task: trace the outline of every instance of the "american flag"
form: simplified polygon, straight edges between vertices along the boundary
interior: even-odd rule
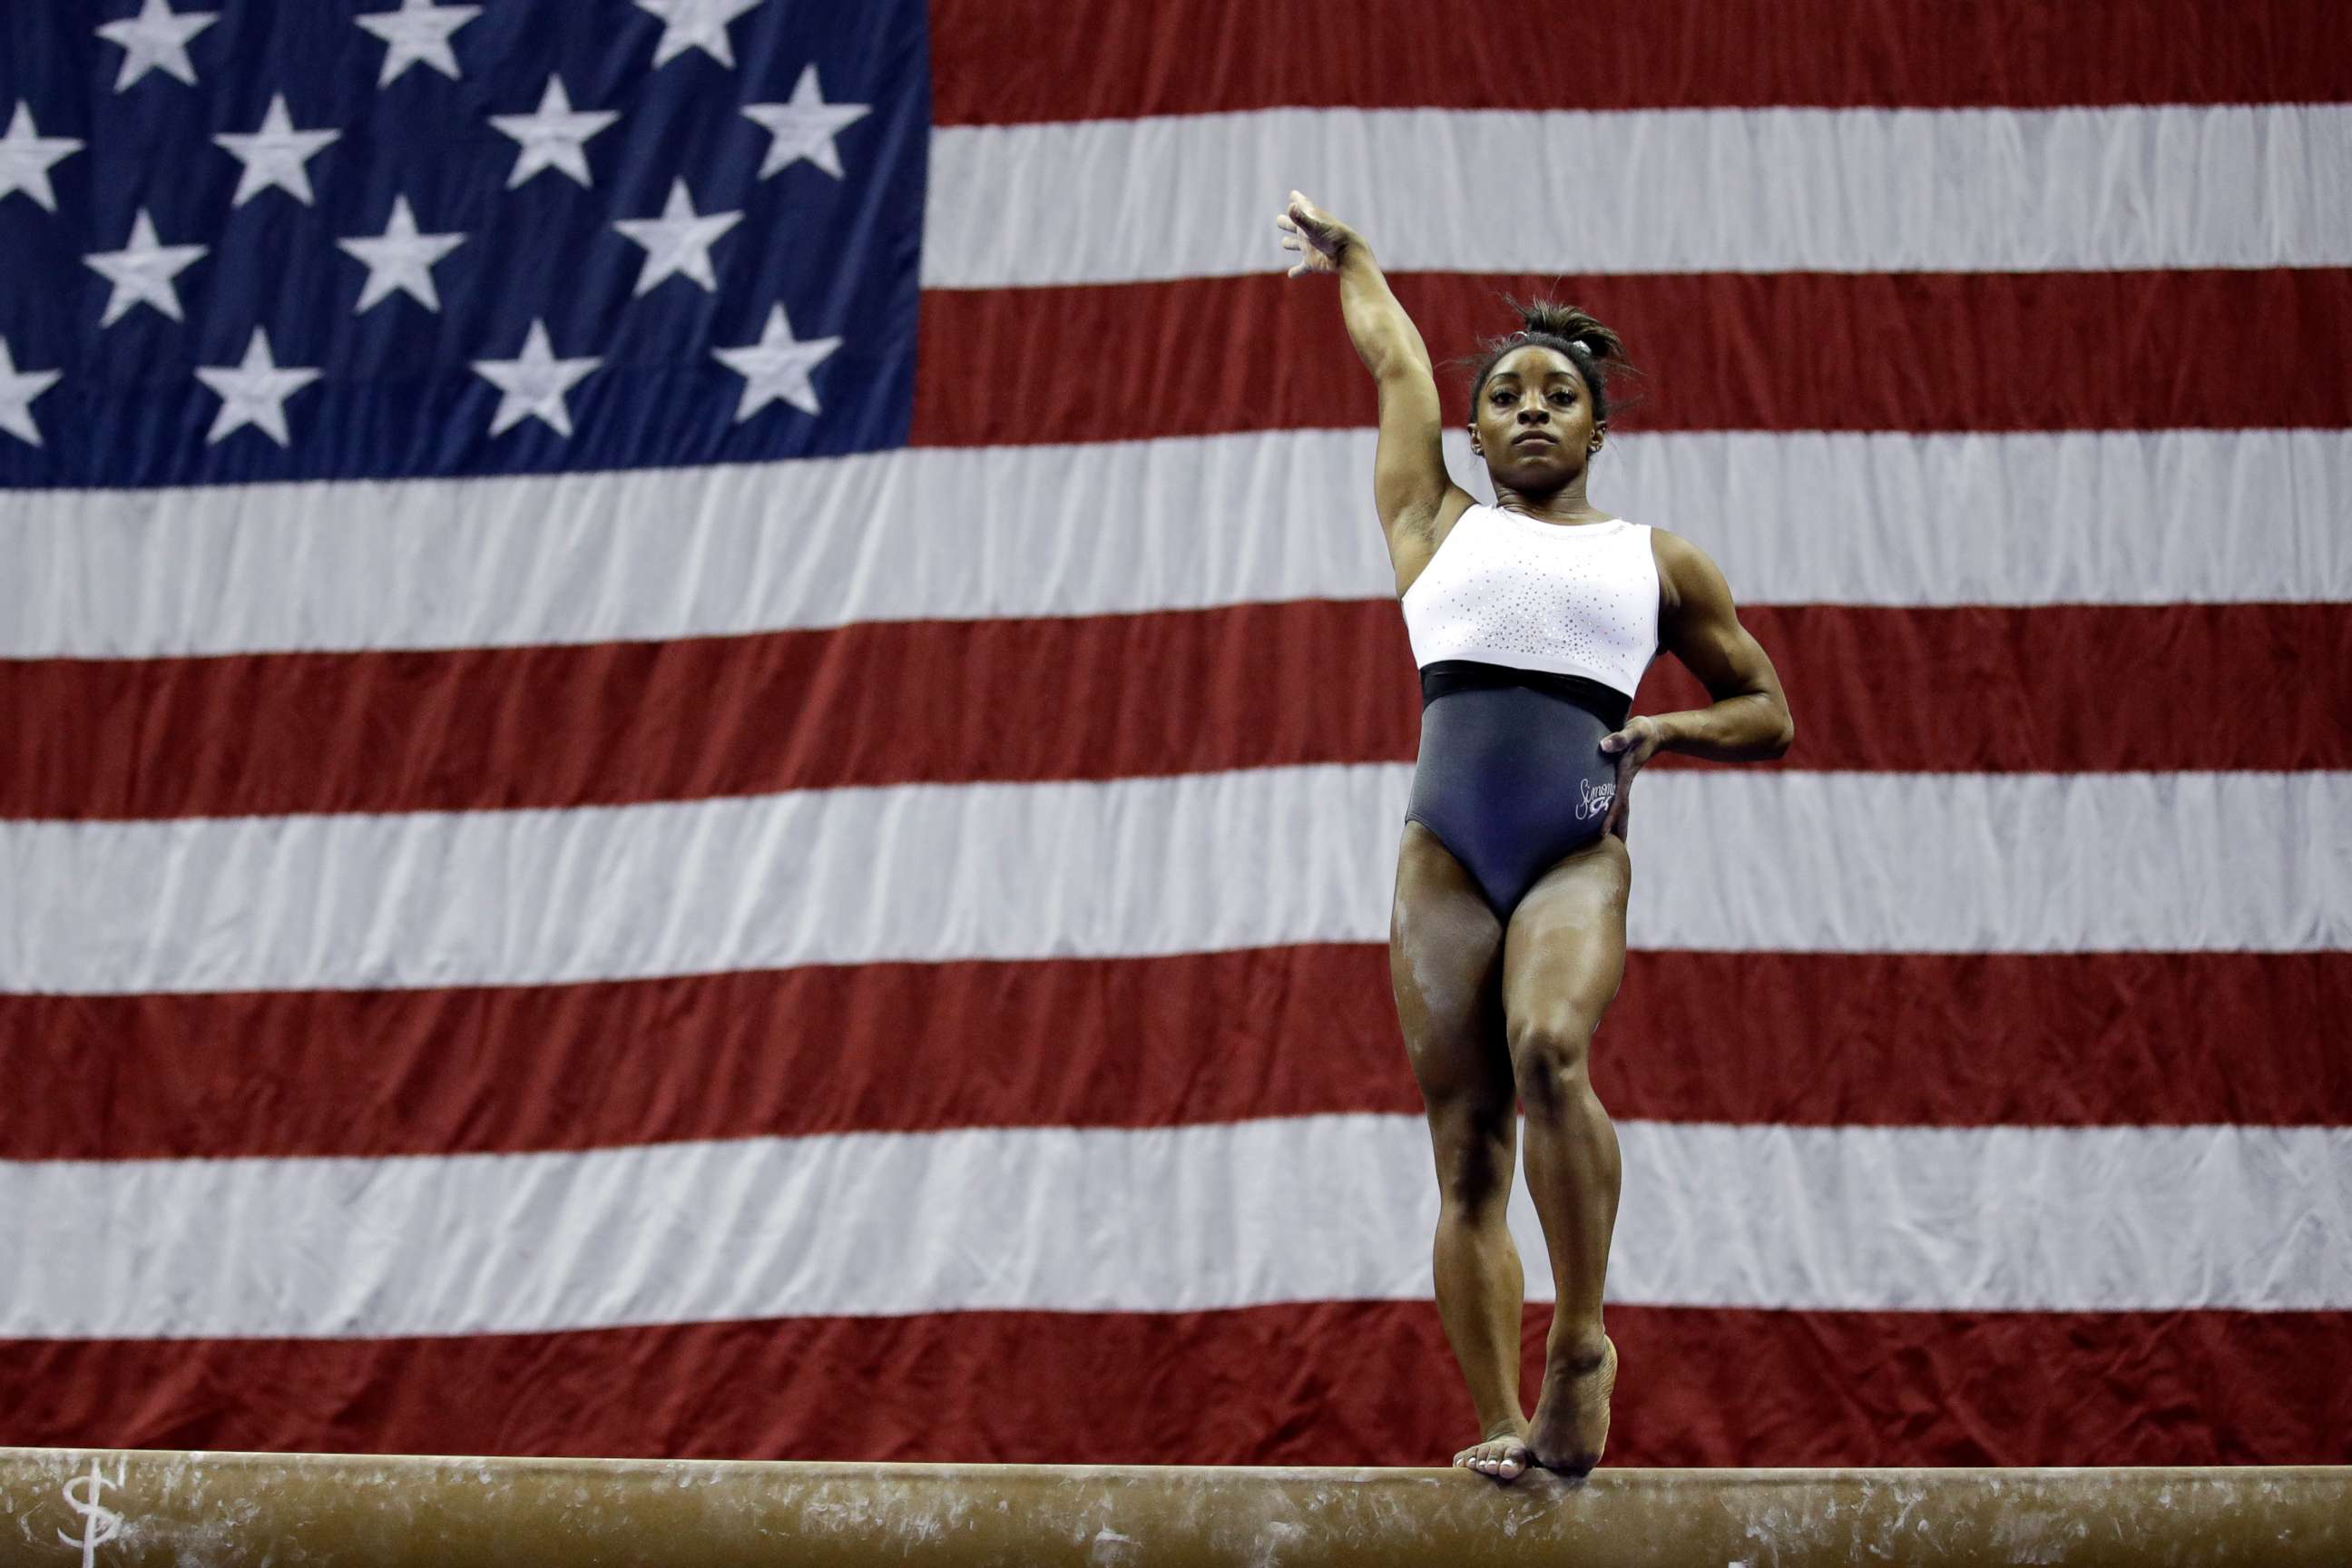
[[[1610,1460],[1630,1464],[2287,1462],[2352,1458],[2352,57],[2326,0],[1460,3],[1189,0],[1087,8],[1028,0],[34,0],[0,20],[0,1442],[80,1445],[1060,1461],[1438,1463],[1476,1434],[1430,1298],[1433,1171],[1385,978],[1388,889],[1416,733],[1417,689],[1370,500],[1374,403],[1327,279],[1286,280],[1271,220],[1294,185],[1368,234],[1440,360],[1513,324],[1503,292],[1574,300],[1622,331],[1651,384],[1595,468],[1594,501],[1713,552],[1791,693],[1799,748],[1769,767],[1662,761],[1635,785],[1631,965],[1593,1065],[1627,1155],[1608,1321],[1624,1358]],[[1522,1185],[1530,1398],[1550,1289]],[[1460,374],[1444,374],[1450,463],[1476,494]],[[1642,710],[1704,700],[1662,660]]]

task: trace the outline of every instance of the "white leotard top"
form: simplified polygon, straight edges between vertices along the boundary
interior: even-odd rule
[[[1419,668],[1444,660],[1469,660],[1591,679],[1632,697],[1658,647],[1659,585],[1649,526],[1619,520],[1602,523],[1557,524],[1539,521],[1480,503],[1465,511],[1402,599],[1411,645]]]

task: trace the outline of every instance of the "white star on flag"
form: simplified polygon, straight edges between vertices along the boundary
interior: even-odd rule
[[[542,169],[554,168],[585,187],[593,185],[583,143],[621,118],[616,111],[573,110],[560,76],[551,76],[538,110],[530,115],[491,115],[492,126],[520,142],[518,160],[507,185],[511,190]]]
[[[184,320],[173,279],[179,272],[207,253],[207,247],[194,245],[164,247],[158,244],[157,234],[148,210],[141,208],[135,216],[131,237],[123,251],[86,254],[84,262],[114,285],[100,326],[111,325],[138,304],[147,303],[175,321]]]
[[[238,428],[250,425],[259,428],[283,448],[290,443],[283,404],[293,394],[320,378],[318,369],[277,366],[264,330],[257,326],[241,365],[235,367],[198,367],[194,374],[201,382],[223,399],[222,406],[207,436],[207,445],[215,444]]]
[[[217,134],[212,139],[245,164],[232,206],[239,206],[273,185],[285,190],[308,206],[316,205],[305,165],[308,160],[341,137],[340,130],[301,131],[294,130],[283,94],[274,95],[259,130],[254,133]]]
[[[661,217],[653,219],[619,220],[613,226],[648,251],[633,295],[641,296],[669,276],[683,274],[708,290],[716,291],[717,282],[709,251],[715,242],[742,219],[741,211],[697,215],[684,179],[676,180]]]
[[[0,430],[37,447],[43,446],[42,437],[30,412],[30,405],[59,380],[61,372],[17,372],[7,340],[0,336]]]
[[[635,0],[639,7],[663,19],[664,30],[653,61],[656,68],[690,47],[702,49],[730,70],[735,65],[727,29],[732,21],[759,5],[762,0]]]
[[[568,439],[573,432],[564,395],[571,387],[601,366],[601,358],[555,359],[543,321],[534,320],[520,356],[511,361],[474,361],[474,370],[503,393],[488,433],[497,437],[527,416],[539,418]]]
[[[429,268],[466,241],[463,234],[425,235],[419,232],[406,197],[396,196],[386,230],[380,237],[343,238],[337,244],[368,268],[369,275],[354,311],[362,314],[396,290],[405,292],[434,312],[439,312],[437,291]]]
[[[100,25],[96,30],[99,36],[121,46],[127,51],[114,88],[118,92],[124,90],[152,69],[160,69],[192,86],[198,80],[185,48],[188,42],[217,20],[219,13],[172,13],[166,0],[143,0],[138,16]]]
[[[774,305],[760,342],[735,349],[714,349],[713,356],[746,380],[736,417],[738,424],[772,401],[784,400],[812,416],[822,412],[809,372],[836,350],[843,340],[838,337],[795,342],[782,303]]]
[[[452,34],[479,16],[481,6],[467,5],[436,5],[434,0],[402,0],[398,11],[356,16],[355,23],[389,45],[379,79],[379,89],[389,86],[413,64],[424,63],[453,80],[462,78],[450,41]]]
[[[21,190],[47,211],[56,212],[55,195],[47,173],[54,164],[81,150],[85,143],[78,139],[39,136],[28,104],[21,101],[16,104],[6,136],[0,136],[0,199]]]
[[[765,180],[803,157],[837,179],[845,175],[834,138],[843,129],[871,112],[871,104],[827,104],[822,97],[815,64],[804,67],[788,103],[746,104],[741,111],[771,132],[772,139],[759,176]]]

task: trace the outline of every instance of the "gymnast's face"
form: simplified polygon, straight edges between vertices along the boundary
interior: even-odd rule
[[[1472,422],[1474,451],[1485,458],[1495,483],[1516,489],[1553,489],[1581,473],[1605,428],[1594,423],[1589,390],[1580,373],[1566,353],[1539,344],[1514,349],[1497,363],[1481,389]]]

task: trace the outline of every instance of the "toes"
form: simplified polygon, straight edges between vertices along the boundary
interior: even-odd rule
[[[1454,1465],[1505,1481],[1514,1480],[1531,1466],[1532,1459],[1528,1450],[1523,1443],[1514,1439],[1503,1439],[1473,1447],[1456,1454]]]

